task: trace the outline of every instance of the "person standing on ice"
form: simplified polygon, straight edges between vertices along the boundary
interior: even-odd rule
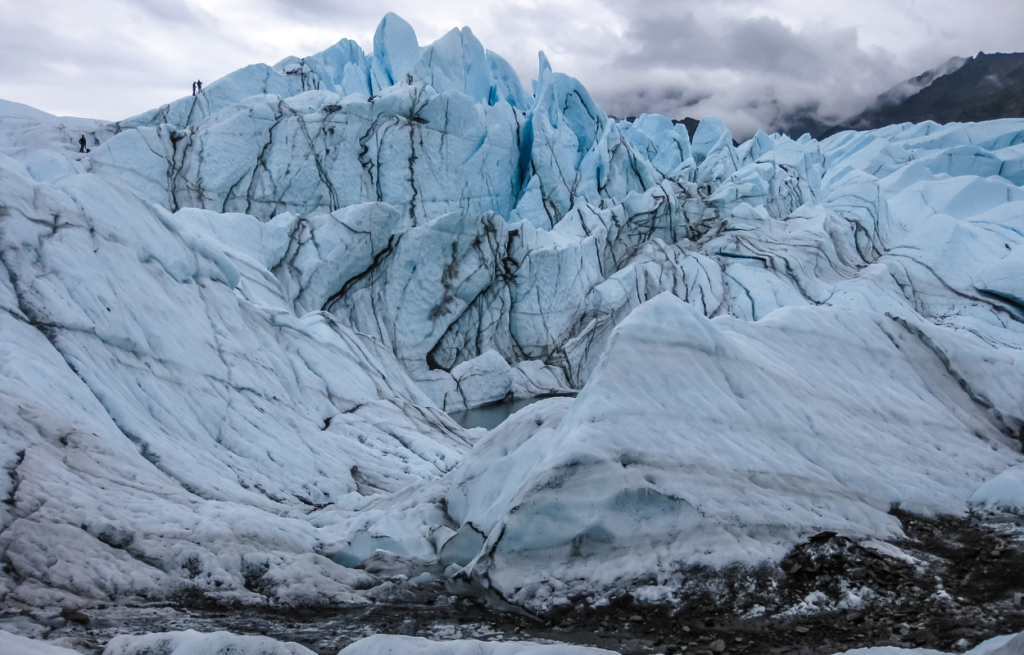
[[[195,82],[193,82],[192,87],[192,95],[195,96],[196,94],[197,83]]]
[[[198,93],[202,93],[202,84],[201,80],[197,80],[195,84],[196,84],[196,88]]]
[[[80,147],[80,153],[85,153],[86,151],[86,147],[87,143],[86,139],[83,134],[80,139],[79,141]]]

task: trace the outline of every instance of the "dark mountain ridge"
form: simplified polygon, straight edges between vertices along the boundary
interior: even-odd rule
[[[942,124],[957,122],[977,122],[996,119],[1024,117],[1024,53],[1001,53],[987,54],[982,52],[970,58],[953,57],[940,65],[905,81],[880,94],[870,106],[861,112],[836,124],[820,118],[817,104],[796,109],[777,118],[765,129],[770,132],[781,132],[796,138],[806,133],[819,140],[846,130],[864,131],[902,123],[918,123],[930,120]],[[674,124],[685,124],[691,140],[701,120],[687,117],[681,120],[673,120]],[[625,120],[631,123],[636,117],[628,115]]]
[[[1024,53],[978,53],[951,72],[938,76],[919,91],[894,103],[893,94],[906,84],[922,81],[931,71],[911,80],[879,96],[875,103],[863,112],[813,136],[821,139],[846,130],[868,130],[906,122],[918,123],[929,120],[942,124],[954,122],[975,122],[1005,118],[1024,117]]]

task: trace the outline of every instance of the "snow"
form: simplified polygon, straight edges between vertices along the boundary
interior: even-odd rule
[[[192,630],[178,632],[156,633],[144,635],[119,635],[110,640],[103,652],[104,655],[148,655],[152,653],[167,655],[312,655],[313,651],[295,643],[283,642],[264,636],[239,635],[227,632],[202,633]],[[613,651],[596,648],[559,644],[540,644],[528,642],[490,642],[471,640],[432,641],[424,638],[395,635],[374,635],[358,641],[341,650],[339,655],[597,655],[612,655]],[[0,630],[0,655],[77,655],[77,651],[52,645],[44,641],[29,639]]]
[[[54,116],[0,101],[0,463],[1,597],[8,603],[77,607],[198,591],[245,602],[362,603],[388,593],[388,575],[435,576],[457,591],[542,609],[581,591],[595,597],[636,586],[646,598],[670,598],[694,566],[771,566],[810,534],[828,529],[878,544],[903,534],[891,507],[926,514],[1021,508],[1019,435],[1024,427],[1024,190],[1020,188],[1024,120],[895,126],[816,141],[761,133],[737,147],[723,122],[705,118],[690,143],[684,127],[650,114],[630,123],[610,121],[578,81],[554,71],[542,52],[531,94],[508,65],[462,27],[423,47],[408,24],[389,13],[375,33],[373,54],[344,39],[318,55],[243,68],[189,96],[117,124]],[[536,402],[490,432],[462,430],[444,414],[498,400],[575,392],[580,396]],[[91,152],[78,154],[77,135],[86,134]]]
[[[5,655],[78,655],[77,651],[51,644],[47,642],[16,635],[4,630],[0,630],[0,654]]]
[[[994,637],[979,644],[972,649],[966,651],[966,655],[1018,655],[1024,647],[1024,632]],[[836,655],[940,655],[942,651],[924,648],[902,648],[890,646],[876,647],[852,649]]]
[[[547,645],[524,642],[501,643],[472,640],[434,641],[422,638],[390,635],[375,635],[359,641],[343,649],[338,655],[529,655],[607,655],[613,652],[596,648],[558,644]]]
[[[1019,465],[1008,469],[981,485],[970,498],[971,504],[990,510],[999,510],[1017,513],[1024,512],[1024,465]]]
[[[1003,635],[984,641],[969,652],[972,655],[1015,655],[1021,652],[1024,647],[1024,638],[1021,633],[1016,634]]]
[[[121,634],[110,641],[104,651],[104,655],[143,655],[154,652],[171,655],[306,655],[313,652],[298,644],[278,641],[268,637],[239,635],[226,632],[202,633],[189,630],[180,632],[156,633],[138,636]],[[360,640],[341,650],[339,655],[592,655],[615,653],[604,649],[563,644],[541,644],[529,642],[489,642],[464,639],[436,641],[418,637],[378,634]],[[41,641],[22,637],[0,630],[0,653],[17,653],[25,655],[69,655],[78,652]],[[992,638],[967,651],[967,655],[1013,655],[1020,652],[1023,634],[1010,634]],[[847,650],[836,655],[942,655],[942,651],[924,648],[906,648],[883,646]]]
[[[258,636],[238,635],[226,632],[200,633],[193,630],[179,632],[157,633],[140,636],[118,635],[109,642],[104,650],[104,655],[146,655],[150,653],[160,653],[168,655],[312,655],[312,651],[298,644],[278,641],[268,637]]]
[[[924,648],[904,648],[892,646],[875,647],[854,649],[842,652],[842,655],[942,655],[942,651]]]

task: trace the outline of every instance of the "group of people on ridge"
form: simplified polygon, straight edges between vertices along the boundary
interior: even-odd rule
[[[198,93],[202,93],[202,83],[200,79],[192,83],[192,94],[194,97]],[[79,141],[80,149],[79,153],[84,153],[88,152],[87,145],[87,141],[84,135],[81,135]]]
[[[202,93],[202,83],[200,79],[192,83],[192,94],[194,97],[198,93]],[[87,148],[87,141],[84,135],[81,135],[79,142],[80,148],[79,153],[85,153],[89,151]]]

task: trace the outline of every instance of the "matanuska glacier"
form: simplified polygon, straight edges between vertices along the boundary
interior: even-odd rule
[[[347,39],[314,56],[244,68],[159,109],[115,123],[58,117],[0,100],[0,465],[0,600],[9,606],[90,608],[101,604],[165,600],[194,591],[228,601],[304,606],[369,603],[389,596],[395,579],[444,582],[448,591],[535,614],[583,597],[595,605],[623,592],[667,603],[716,571],[771,569],[807,538],[828,531],[880,547],[904,534],[893,508],[924,516],[1024,510],[1024,119],[972,124],[908,124],[815,140],[760,133],[737,147],[722,121],[705,119],[691,140],[683,126],[655,114],[622,123],[606,116],[576,79],[554,72],[543,54],[532,92],[465,27],[422,47],[409,24],[391,13],[379,24],[369,56]],[[494,430],[463,429],[445,414],[495,401],[558,394],[521,410]],[[86,134],[90,152],[78,155],[78,135]]]

